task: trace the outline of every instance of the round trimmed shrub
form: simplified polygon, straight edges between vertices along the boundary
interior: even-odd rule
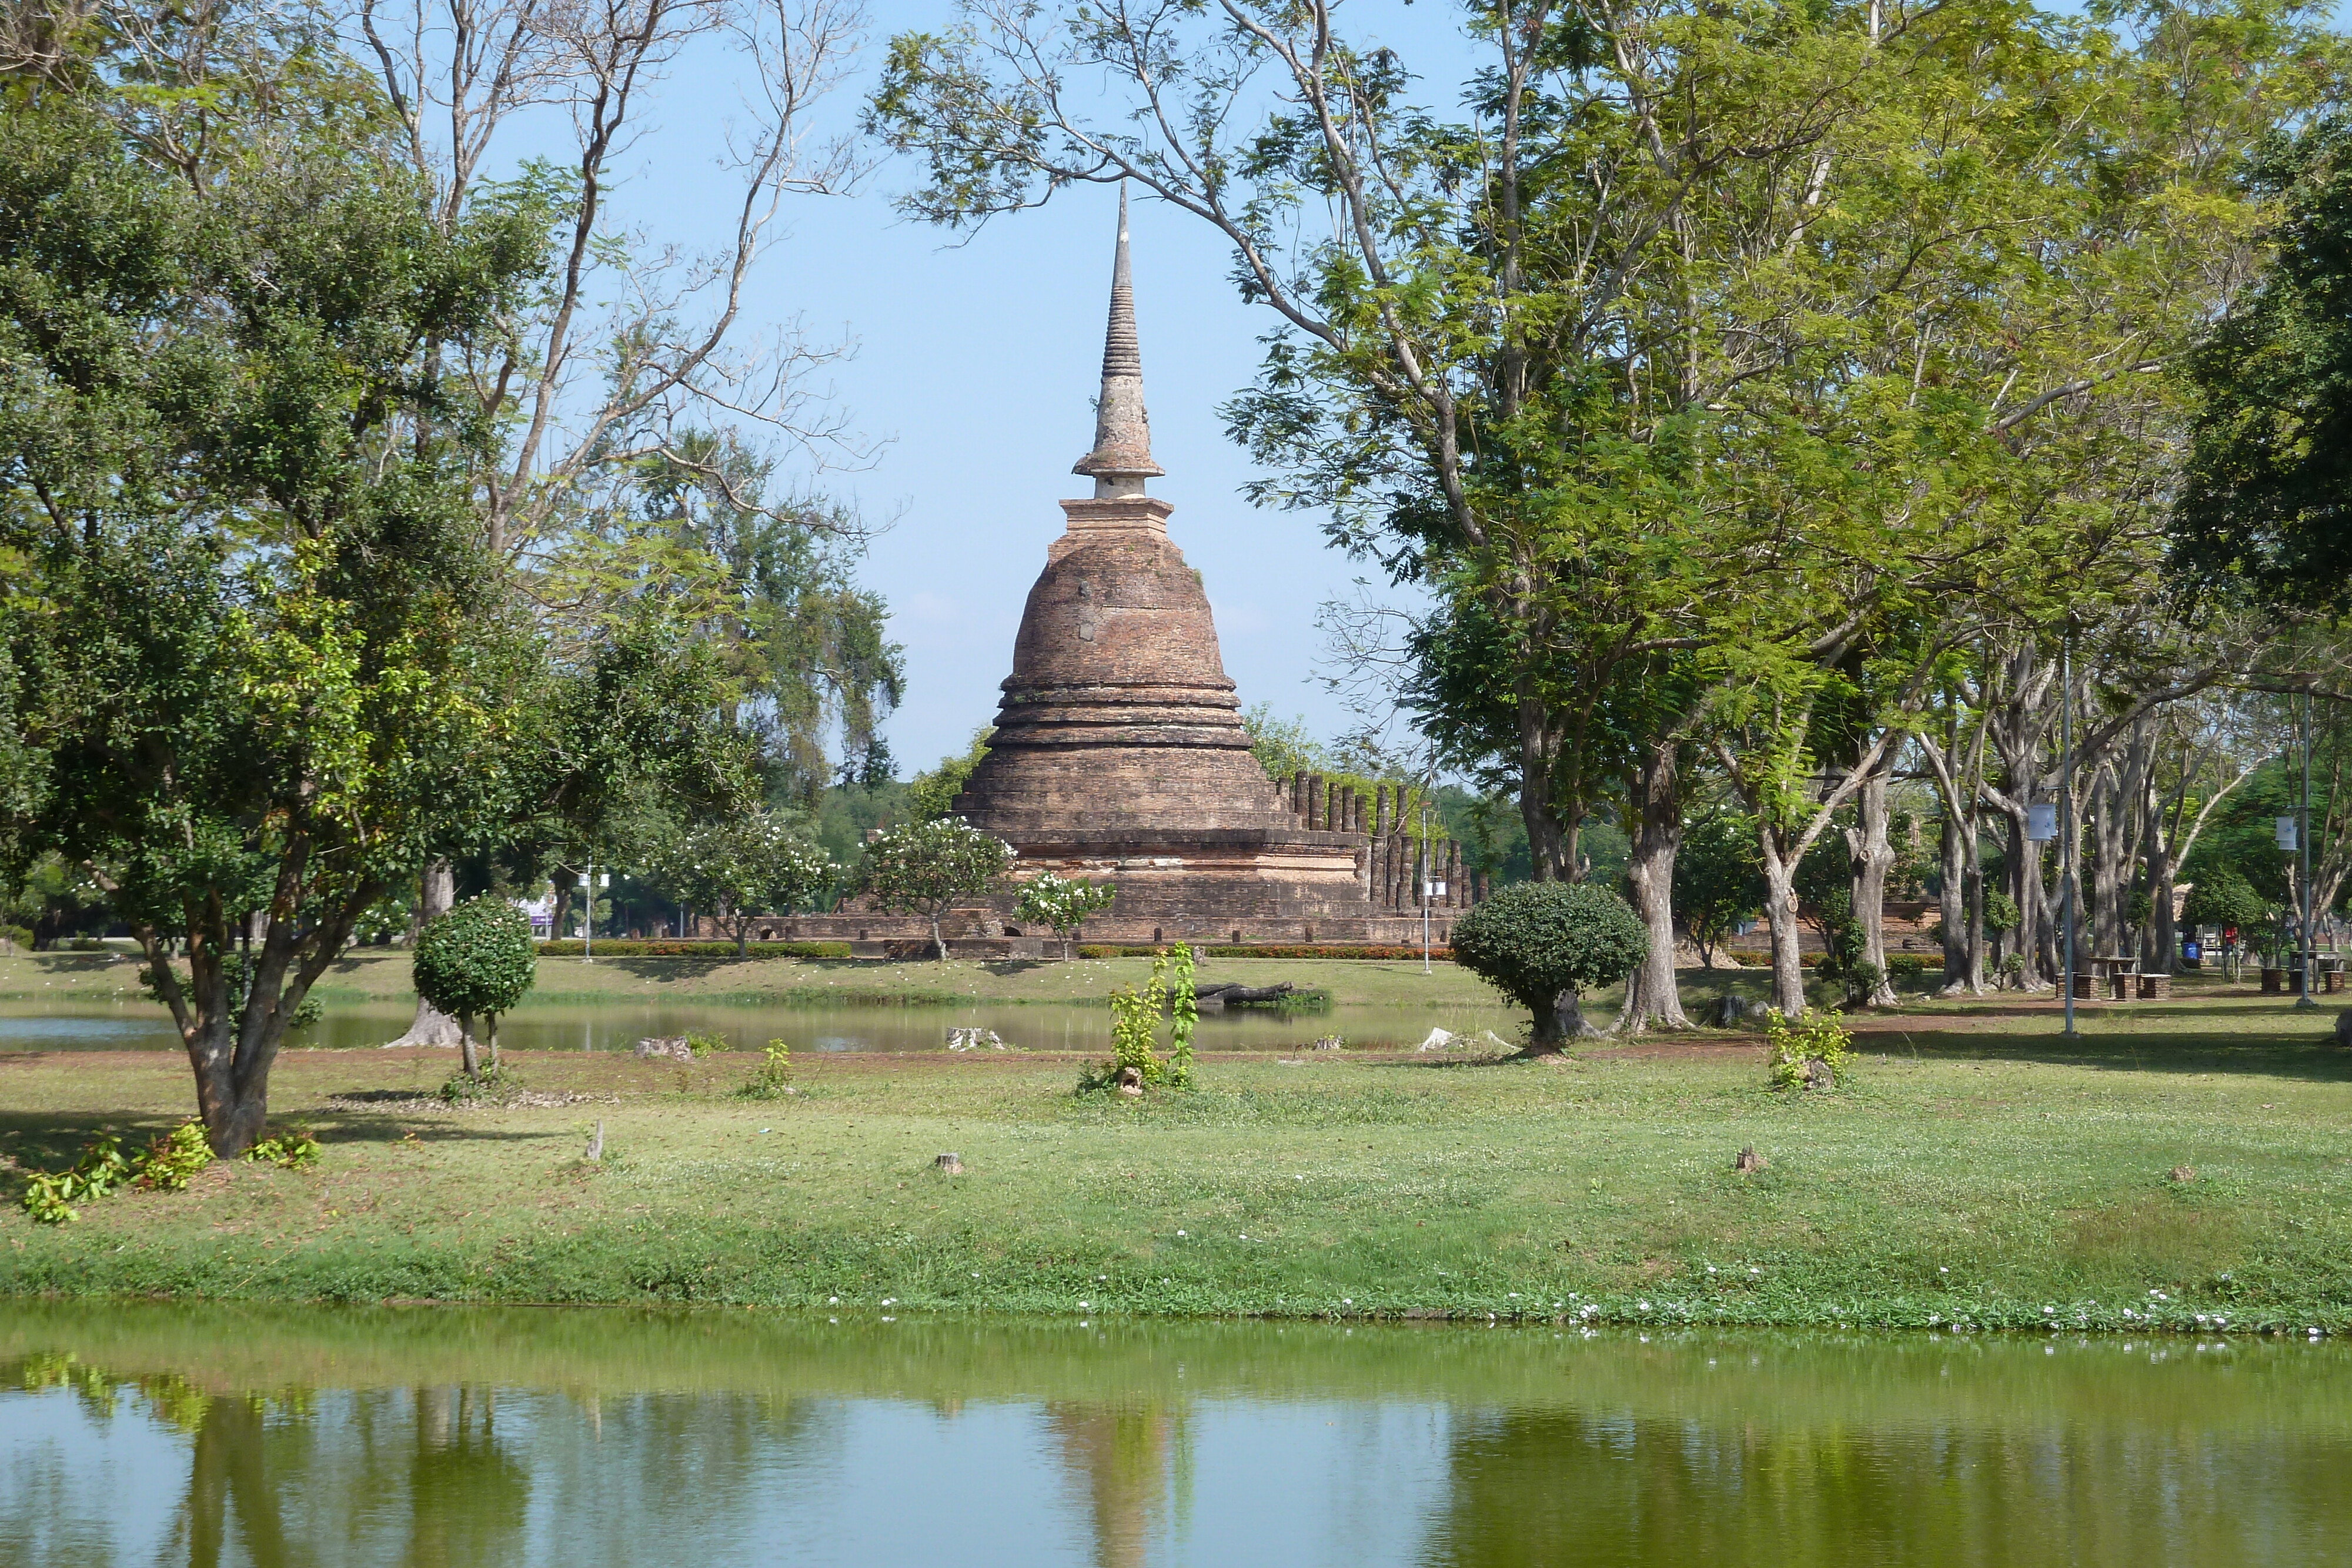
[[[1593,884],[1546,883],[1508,885],[1454,922],[1451,934],[1454,958],[1532,1013],[1531,1051],[1559,1050],[1563,1035],[1561,1001],[1572,1002],[1584,990],[1620,982],[1646,956],[1649,942],[1648,930],[1623,900],[1607,889]]]
[[[441,1011],[458,1018],[463,1032],[466,1071],[470,1075],[478,1072],[470,1023],[476,1015],[486,1017],[493,1063],[497,1061],[496,1019],[515,1005],[535,984],[537,952],[529,920],[519,907],[505,899],[479,897],[457,905],[426,925],[418,937],[412,959],[413,984],[417,993]]]

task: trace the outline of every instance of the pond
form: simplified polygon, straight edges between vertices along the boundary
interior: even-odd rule
[[[2342,1563],[2352,1518],[2352,1352],[2328,1342],[1591,1333],[1557,1328],[812,1320],[758,1313],[117,1306],[0,1301],[0,1562],[28,1568],[143,1563],[544,1564],[684,1563],[1051,1568],[1060,1564],[1510,1565],[2126,1565]]]
[[[782,1037],[795,1052],[944,1051],[952,1028],[977,1027],[992,1030],[1009,1046],[1030,1050],[1108,1052],[1111,1013],[1107,1007],[1055,1003],[904,1007],[794,1008],[727,1004],[677,1005],[616,1002],[591,1004],[528,1002],[499,1021],[500,1045],[514,1050],[627,1051],[642,1037],[709,1033],[745,1051]],[[1499,1008],[1339,1007],[1286,1014],[1253,1007],[1202,1017],[1198,1043],[1205,1051],[1286,1051],[1332,1033],[1360,1048],[1409,1048],[1423,1041],[1434,1025],[1473,1035],[1485,1029],[1516,1040],[1524,1017]],[[162,1006],[141,1000],[115,1004],[0,1003],[0,1051],[181,1049],[178,1037]],[[361,1048],[380,1045],[407,1030],[413,1009],[405,1004],[331,1004],[320,1022],[294,1031],[289,1047]]]

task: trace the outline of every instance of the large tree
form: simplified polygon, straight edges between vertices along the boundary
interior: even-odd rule
[[[29,776],[8,825],[16,860],[53,851],[96,879],[135,934],[187,1047],[208,1139],[220,1154],[240,1152],[262,1132],[270,1069],[291,1016],[370,904],[415,872],[436,824],[494,810],[505,735],[499,679],[513,629],[475,566],[464,472],[487,427],[451,417],[421,371],[425,342],[481,334],[535,283],[543,258],[533,224],[515,210],[486,211],[443,234],[425,222],[418,191],[371,154],[366,94],[328,70],[290,96],[287,80],[209,78],[201,96],[219,109],[203,158],[179,165],[155,156],[135,110],[185,79],[113,99],[102,65],[70,76],[63,66],[47,78],[16,78],[0,128],[0,330],[10,384],[0,437],[9,543],[23,566],[5,604],[9,657],[23,678],[16,720]],[[247,923],[262,926],[241,1007],[223,964]],[[255,66],[289,74],[317,68],[296,52]]]

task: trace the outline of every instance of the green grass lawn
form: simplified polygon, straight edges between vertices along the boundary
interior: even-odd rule
[[[2141,1326],[2226,1316],[2231,1326],[2352,1327],[2352,1062],[2292,1000],[2207,985],[2168,1004],[2083,1009],[2084,1039],[2062,1043],[2052,1002],[1944,1002],[1864,1020],[1857,1082],[1828,1096],[1770,1094],[1754,1040],[1705,1030],[1537,1062],[1386,1056],[1207,1057],[1201,1092],[1132,1105],[1074,1097],[1078,1059],[1042,1054],[834,1057],[798,1064],[794,1096],[767,1103],[729,1097],[756,1064],[740,1053],[685,1065],[580,1053],[519,1054],[512,1065],[551,1104],[452,1113],[415,1103],[451,1071],[450,1052],[290,1051],[274,1079],[278,1118],[316,1127],[327,1151],[310,1171],[216,1165],[185,1195],[126,1194],[88,1204],[79,1223],[41,1228],[14,1206],[16,1178],[0,1172],[0,1292],[142,1293],[278,1299],[736,1302],[864,1312],[969,1308],[1079,1314],[1586,1314],[1612,1322]],[[25,1167],[58,1167],[103,1126],[146,1136],[187,1113],[189,1076],[168,1054],[31,1053],[0,1057],[0,1157]],[[1287,974],[1347,968],[1369,990],[1410,1002],[1418,967],[1272,965]],[[1129,977],[1127,964],[1045,967],[1066,996]],[[963,965],[961,983],[1016,986],[1035,972]],[[601,1119],[610,1157],[591,1167],[579,1155]],[[1751,1144],[1769,1163],[1744,1177],[1731,1164]],[[389,985],[394,973],[371,958],[346,974]],[[624,965],[597,965],[597,985],[636,983]],[[960,1152],[967,1175],[935,1175],[933,1155]]]

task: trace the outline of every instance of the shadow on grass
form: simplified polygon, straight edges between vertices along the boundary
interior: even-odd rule
[[[142,1147],[188,1120],[186,1114],[121,1113],[67,1112],[51,1113],[0,1112],[0,1153],[13,1156],[20,1169],[4,1179],[10,1202],[21,1195],[26,1176],[35,1171],[60,1171],[74,1165],[88,1144],[105,1133],[119,1135],[127,1150]],[[313,1113],[271,1120],[272,1134],[298,1124],[308,1127],[323,1143],[397,1144],[414,1136],[419,1143],[520,1143],[573,1138],[572,1128],[504,1129],[469,1124],[465,1113],[431,1113],[404,1116],[388,1108],[383,1111],[323,1109]]]

